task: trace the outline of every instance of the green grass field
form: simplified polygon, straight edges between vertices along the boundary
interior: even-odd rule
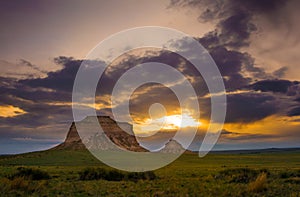
[[[151,196],[300,196],[300,150],[277,152],[261,152],[242,154],[225,153],[221,154],[217,153],[212,153],[203,158],[199,158],[196,154],[184,154],[177,160],[171,164],[154,172],[157,178],[152,179],[140,179],[134,180],[125,178],[120,180],[95,179],[92,177],[86,180],[79,177],[85,171],[95,171],[104,169],[112,174],[116,174],[117,171],[106,166],[94,158],[87,151],[55,151],[51,150],[12,156],[4,156],[0,157],[0,195],[3,196],[144,196],[142,197]],[[27,174],[20,173],[20,167],[24,168]],[[127,177],[132,176],[124,172],[119,172]],[[49,175],[49,177],[43,175]]]

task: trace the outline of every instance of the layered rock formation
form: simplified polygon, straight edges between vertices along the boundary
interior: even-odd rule
[[[52,149],[58,149],[58,150],[62,149],[75,150],[79,150],[86,149],[85,145],[82,142],[80,137],[78,133],[74,122],[72,122],[72,123],[66,137],[65,141]]]
[[[73,122],[70,128],[66,138],[64,142],[53,149],[64,149],[79,150],[88,148],[89,149],[105,150],[112,149],[112,143],[109,142],[109,139],[114,144],[120,148],[125,149],[131,151],[140,152],[144,152],[148,150],[140,146],[135,137],[132,130],[132,125],[125,123],[118,123],[114,120],[107,116],[98,116],[96,117],[88,117],[81,121],[75,123]],[[102,128],[103,132],[97,132],[99,128],[98,122],[96,125],[96,121],[98,121]],[[83,131],[80,138],[76,127],[80,128],[80,131]],[[83,137],[84,145],[81,139]]]
[[[182,146],[180,143],[173,139],[169,140],[165,145],[164,148],[163,148],[158,152],[163,153],[167,153],[180,154],[186,151]]]
[[[132,125],[125,123],[119,123],[112,119],[108,116],[102,116],[92,117],[90,116],[81,121],[72,123],[66,137],[65,141],[59,145],[53,148],[57,150],[83,150],[87,149],[92,150],[114,150],[123,149],[136,152],[148,152],[148,150],[142,147],[138,142],[133,134]],[[180,154],[184,152],[189,152],[184,149],[180,143],[173,139],[170,139],[161,150],[158,151],[158,153],[169,153]],[[77,128],[81,131],[80,136],[77,130]],[[99,131],[99,125],[101,125],[102,130]]]

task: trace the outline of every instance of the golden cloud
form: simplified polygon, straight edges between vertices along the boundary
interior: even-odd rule
[[[27,113],[27,112],[22,109],[21,108],[10,105],[3,105],[5,106],[0,106],[0,117],[4,117],[5,118],[9,117],[13,117]]]

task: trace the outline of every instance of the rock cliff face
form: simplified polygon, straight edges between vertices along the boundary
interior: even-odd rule
[[[74,121],[71,125],[66,137],[65,141],[59,145],[53,148],[54,149],[60,149],[77,150],[81,150],[86,149],[85,145],[82,142],[80,137],[78,133]]]
[[[61,149],[78,150],[87,149],[85,148],[91,149],[106,150],[111,149],[111,145],[107,142],[108,137],[114,144],[123,149],[138,152],[146,152],[147,150],[139,145],[133,133],[132,129],[132,125],[125,123],[118,123],[114,120],[107,116],[99,116],[95,117],[88,117],[81,121],[80,122],[72,123],[66,138],[64,142],[53,149]],[[82,136],[85,143],[83,143],[78,133],[76,126],[92,134],[88,134],[87,137]],[[103,129],[103,132],[97,133],[98,126],[94,123],[97,119]]]

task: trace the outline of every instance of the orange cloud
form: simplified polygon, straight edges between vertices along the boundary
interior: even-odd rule
[[[0,106],[0,117],[4,117],[5,118],[9,117],[13,117],[27,113],[27,112],[22,109],[21,108],[10,105],[6,105],[4,106]]]

